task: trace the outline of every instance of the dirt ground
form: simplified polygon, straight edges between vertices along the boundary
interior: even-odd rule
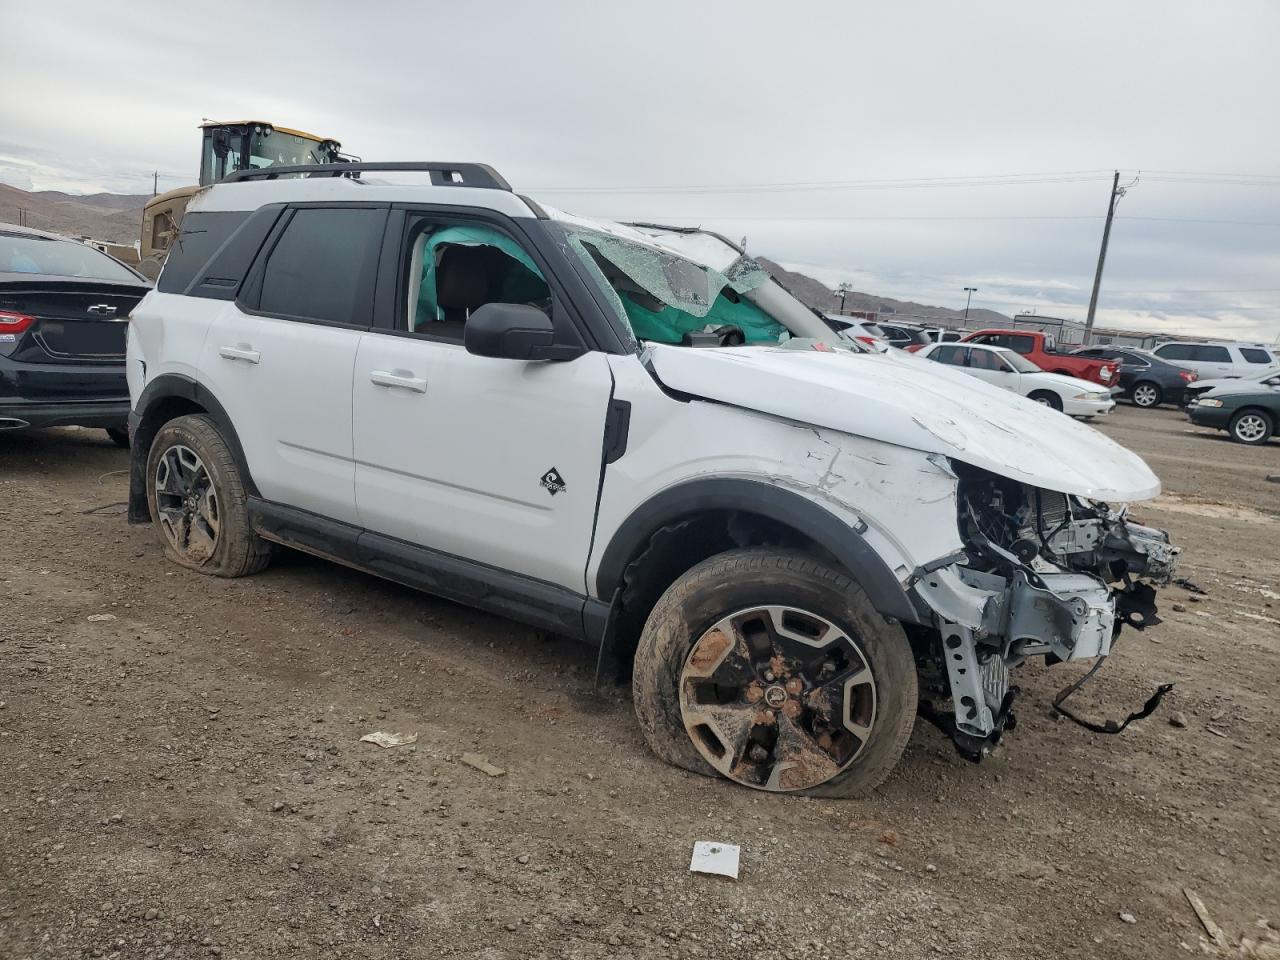
[[[659,957],[1162,958],[1200,952],[1203,931],[1182,891],[1193,889],[1233,944],[1280,937],[1280,484],[1280,442],[1250,449],[1191,426],[1178,411],[1121,408],[1100,429],[1146,456],[1167,492],[1137,515],[1172,532],[1185,551],[1180,571],[1208,592],[1164,591],[1161,628],[1124,635],[1115,656],[1074,702],[1095,717],[1119,717],[1140,705],[1158,682],[1177,683],[1161,711],[1118,736],[1099,736],[1051,717],[1047,704],[1083,667],[1023,668],[1018,728],[987,763],[967,764],[935,729],[919,723],[898,771],[869,801],[819,801],[763,795],[664,766],[645,751],[626,695],[592,696],[593,656],[514,624],[289,552],[261,575],[233,582],[200,577],[165,562],[153,530],[124,523],[127,456],[96,431],[56,430],[0,437],[0,957]],[[743,873],[737,882],[687,872],[694,841],[740,843]],[[358,739],[373,730],[418,734],[416,745],[386,750]],[[481,753],[506,773],[492,778],[460,761],[463,752]]]

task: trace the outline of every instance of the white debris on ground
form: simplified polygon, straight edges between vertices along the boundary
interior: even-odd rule
[[[734,880],[738,879],[739,869],[740,847],[736,845],[710,841],[697,841],[694,845],[689,871],[693,872],[726,876]]]
[[[381,731],[376,731],[360,737],[360,742],[369,742],[384,748],[389,748],[414,744],[418,739],[418,734],[414,733],[410,734],[393,733]]]

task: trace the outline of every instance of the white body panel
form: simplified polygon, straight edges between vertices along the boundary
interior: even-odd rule
[[[473,356],[460,344],[368,332],[362,337],[356,362],[354,388],[356,494],[360,523],[369,529],[582,592],[595,514],[611,380],[606,355],[593,352],[567,363],[530,363]],[[564,481],[564,489],[553,493],[541,480],[553,468]],[[387,373],[412,386],[386,385]]]
[[[127,339],[126,374],[131,400],[134,406],[146,385],[160,375],[167,373],[180,375],[199,382],[206,382],[198,366],[202,355],[206,335],[213,318],[210,301],[201,302],[180,296],[162,293],[152,289],[131,312]]]
[[[204,379],[236,427],[252,477],[263,497],[346,522],[356,522],[351,418],[352,370],[361,332],[333,326],[243,314],[232,302],[180,298],[217,312],[204,343],[200,364]]]
[[[926,452],[939,453],[1039,487],[1101,500],[1124,502],[1150,499],[1159,493],[1161,484],[1142,459],[1092,428],[1061,416],[1055,411],[934,364],[892,355],[807,352],[758,347],[706,351],[655,345],[652,355],[657,376],[669,387],[730,404]]]
[[[588,583],[594,587],[602,553],[612,536],[638,506],[663,491],[687,481],[713,477],[745,478],[777,485],[822,505],[838,521],[855,527],[860,519],[868,528],[862,536],[902,581],[917,567],[961,548],[957,526],[954,475],[921,452],[889,443],[810,427],[719,403],[681,402],[663,394],[637,357],[610,357],[615,381],[615,398],[633,403],[626,455],[606,468]],[[741,350],[706,351],[677,348],[688,354],[738,354]]]

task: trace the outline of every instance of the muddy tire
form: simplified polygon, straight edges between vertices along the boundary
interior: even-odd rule
[[[1058,395],[1050,391],[1046,391],[1042,390],[1033,392],[1027,396],[1029,399],[1058,411],[1063,409],[1062,401]]]
[[[911,649],[902,628],[878,615],[861,587],[846,575],[802,552],[754,547],[720,554],[690,569],[665,592],[649,615],[636,653],[633,677],[634,707],[647,744],[664,761],[707,776],[723,776],[754,789],[849,798],[865,794],[883,782],[898,761],[909,738],[917,709],[917,678]]]
[[[252,532],[246,508],[246,490],[235,460],[212,420],[202,415],[188,415],[170,421],[159,429],[151,446],[146,469],[147,494],[150,513],[167,556],[176,563],[205,574],[232,578],[248,575],[263,569],[270,560],[271,545]]]
[[[1238,412],[1232,417],[1228,429],[1229,435],[1237,442],[1250,445],[1265,444],[1274,432],[1275,426],[1274,419],[1267,411],[1257,408],[1248,408]]]

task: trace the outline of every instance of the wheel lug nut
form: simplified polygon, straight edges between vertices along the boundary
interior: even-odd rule
[[[764,697],[764,689],[757,683],[753,682],[746,687],[745,696],[746,700],[750,703],[757,703]]]
[[[774,682],[775,676],[772,670],[766,670],[764,674],[764,679],[768,682]]]
[[[793,677],[786,682],[785,687],[788,693],[793,695],[797,695],[803,690],[803,683],[801,679],[797,677]]]

